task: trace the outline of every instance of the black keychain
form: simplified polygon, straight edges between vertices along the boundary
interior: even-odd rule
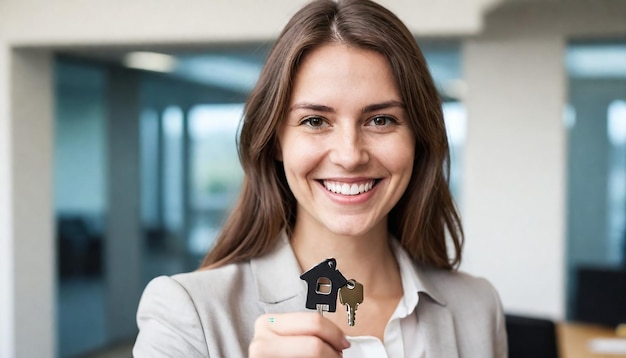
[[[347,285],[348,281],[337,268],[336,261],[334,258],[328,258],[307,271],[300,276],[301,279],[307,282],[308,287],[306,304],[306,308],[311,309],[316,309],[322,316],[324,312],[335,312],[338,292],[340,288]]]

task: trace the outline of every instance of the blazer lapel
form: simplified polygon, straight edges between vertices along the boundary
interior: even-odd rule
[[[305,310],[306,296],[306,283],[299,278],[301,271],[289,242],[289,240],[284,230],[278,239],[275,247],[270,252],[263,256],[251,260],[251,267],[257,290],[258,297],[265,313],[277,313],[296,312]]]
[[[456,343],[455,328],[451,313],[446,306],[434,301],[427,295],[421,294],[417,309],[418,324],[425,340],[425,347],[426,357],[443,357],[450,358],[459,357]]]

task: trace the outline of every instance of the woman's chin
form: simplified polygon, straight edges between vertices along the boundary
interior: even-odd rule
[[[354,237],[359,237],[366,236],[370,234],[374,231],[374,225],[353,224],[355,223],[347,224],[335,223],[335,224],[327,226],[327,230],[333,234],[337,236]]]

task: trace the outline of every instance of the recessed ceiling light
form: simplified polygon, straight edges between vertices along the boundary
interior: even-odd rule
[[[160,72],[172,72],[176,67],[176,58],[170,55],[152,52],[132,52],[125,55],[122,63],[127,67],[136,69]]]

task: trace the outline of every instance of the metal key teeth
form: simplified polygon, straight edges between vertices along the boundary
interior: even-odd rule
[[[351,308],[349,305],[345,305],[347,306],[348,316],[348,325],[350,326],[354,326],[355,324],[355,320],[356,310]]]
[[[356,311],[358,307],[363,301],[363,285],[353,279],[348,280],[348,284],[339,290],[339,296],[341,304],[345,305],[347,309],[348,315],[348,326],[355,326],[355,319]]]

